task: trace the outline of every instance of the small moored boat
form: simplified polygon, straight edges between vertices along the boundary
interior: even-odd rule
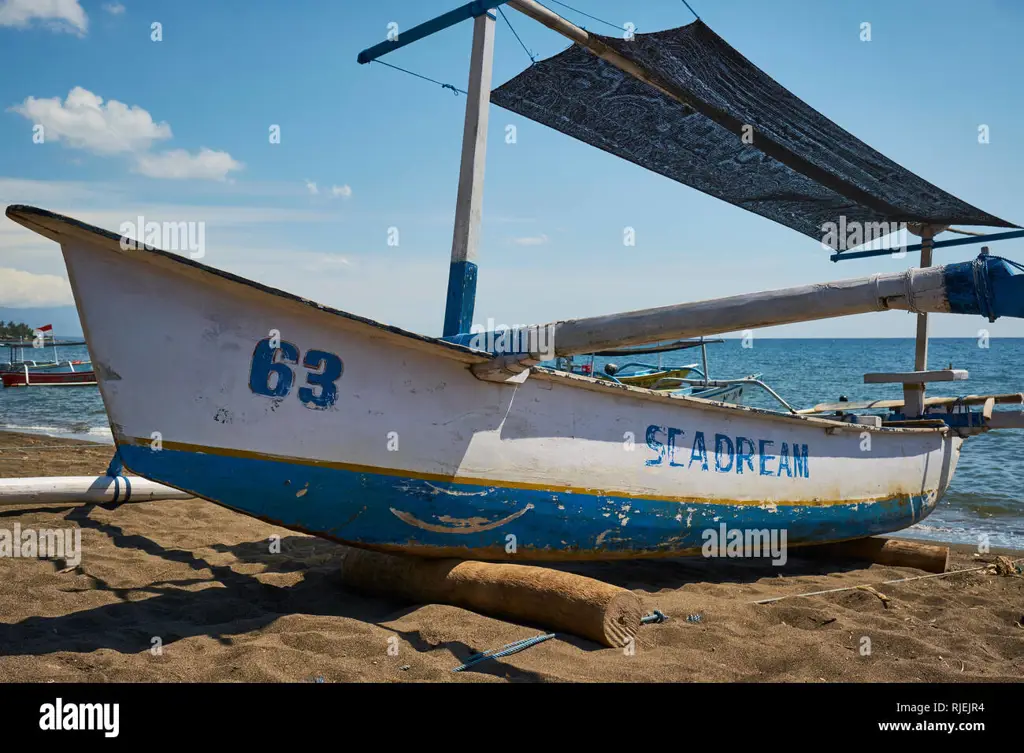
[[[62,348],[86,345],[85,341],[58,341],[47,335],[48,328],[37,330],[38,340],[16,340],[0,341],[0,347],[8,348],[8,361],[0,364],[0,383],[4,387],[45,386],[80,386],[97,384],[91,361],[85,360],[58,359],[58,349]],[[30,349],[43,349],[52,348],[52,361],[41,362],[24,357]]]

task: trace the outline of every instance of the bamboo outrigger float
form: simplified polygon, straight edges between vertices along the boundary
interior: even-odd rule
[[[466,559],[568,560],[667,556],[700,552],[707,529],[785,530],[789,546],[833,542],[903,529],[929,514],[951,482],[964,438],[996,427],[1024,427],[1022,414],[993,411],[1007,396],[983,396],[951,406],[924,399],[925,383],[965,378],[959,370],[928,372],[925,362],[928,313],[1024,317],[1024,276],[1013,262],[985,255],[966,263],[931,268],[931,238],[952,224],[1016,227],[951,196],[880,155],[798,100],[698,21],[683,28],[624,40],[590,35],[532,0],[479,0],[360,53],[363,64],[470,17],[475,28],[444,338],[421,336],[325,307],[159,250],[123,251],[119,236],[40,209],[9,206],[7,217],[60,243],[117,446],[123,464],[142,476],[274,523],[371,549]],[[923,269],[527,328],[524,348],[486,347],[470,332],[474,310],[495,7],[506,4],[573,40],[576,46],[531,68],[493,92],[494,102],[607,151],[820,239],[825,223],[907,223],[925,238]],[[915,371],[866,377],[905,384],[905,399],[891,416],[861,415],[850,405],[840,413],[761,410],[626,385],[539,367],[546,358],[886,309],[917,312],[924,323]],[[616,95],[630,98],[629,110],[616,106]]]

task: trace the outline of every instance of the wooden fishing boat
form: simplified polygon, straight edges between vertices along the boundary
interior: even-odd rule
[[[622,384],[638,387],[650,388],[661,380],[671,378],[686,378],[698,367],[697,363],[667,368],[662,364],[662,354],[702,347],[703,339],[691,341],[683,341],[651,347],[626,349],[616,349],[587,354],[579,358],[580,364],[574,358],[562,359],[562,363],[556,364],[556,368],[588,376],[605,377]],[[628,361],[621,365],[613,363],[606,363],[599,372],[595,367],[595,360],[599,357],[633,359],[657,354],[657,364],[652,364],[640,361]]]
[[[8,372],[0,373],[0,380],[4,388],[36,386],[92,386],[97,385],[95,373],[91,371],[58,371],[54,370],[32,371],[26,366],[22,372]]]
[[[907,172],[816,113],[744,59],[702,23],[627,40],[591,35],[531,0],[510,0],[506,4],[574,40],[575,47],[533,67],[495,91],[495,102],[662,173],[818,238],[823,222],[901,219],[917,224],[928,254],[921,269],[525,328],[522,348],[482,347],[471,333],[495,9],[501,1],[476,1],[361,53],[365,63],[470,17],[475,26],[463,156],[444,338],[422,336],[306,300],[160,250],[123,251],[117,235],[41,209],[11,205],[6,216],[60,244],[121,461],[139,475],[285,527],[379,550],[480,559],[558,560],[664,556],[700,552],[708,530],[785,531],[789,546],[842,540],[899,530],[928,516],[951,481],[965,438],[1001,426],[1024,426],[1020,413],[996,412],[988,395],[976,410],[936,413],[924,399],[924,383],[963,378],[963,372],[918,370],[867,377],[906,384],[901,412],[887,417],[758,409],[626,385],[541,367],[550,358],[885,309],[987,316],[1024,316],[1024,274],[1009,261],[986,255],[965,263],[931,267],[932,236],[950,223],[1009,226]],[[608,87],[631,99],[631,107],[618,107]],[[757,135],[752,144],[740,137],[751,123]],[[603,123],[620,137],[594,132]],[[590,109],[572,104],[585,95]],[[579,123],[596,108],[595,122]]]
[[[616,367],[615,371],[604,371],[610,376],[614,376],[618,382],[632,386],[648,388],[664,379],[673,378],[687,378],[698,364],[692,364],[677,368],[669,369],[662,369],[654,368],[644,364],[627,364],[621,367]]]
[[[9,360],[0,364],[0,383],[4,387],[37,386],[80,386],[97,384],[90,360],[59,360],[58,348],[86,345],[84,341],[59,341],[44,338],[40,341],[1,341],[0,346],[8,348]],[[24,358],[29,349],[37,349],[51,347],[53,360],[42,362]]]

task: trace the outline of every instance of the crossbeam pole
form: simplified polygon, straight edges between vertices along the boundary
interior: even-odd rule
[[[399,34],[394,37],[360,52],[357,59],[360,64],[367,64],[385,55],[459,23],[470,18],[477,18],[506,3],[508,0],[475,0],[469,3]]]
[[[931,249],[992,242],[1000,240],[1020,238],[1024,237],[1024,230],[1013,231],[931,242]],[[888,255],[895,253],[913,252],[923,250],[924,242],[901,248],[892,248],[868,250],[855,252],[841,252],[833,254],[830,259],[834,262]]]

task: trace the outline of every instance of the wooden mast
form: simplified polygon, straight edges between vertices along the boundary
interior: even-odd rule
[[[923,312],[918,314],[916,338],[915,365],[915,371],[927,371],[928,343],[928,313]],[[920,232],[922,238],[921,259],[920,268],[926,268],[931,267],[933,263],[933,251],[932,247],[934,232],[931,226],[924,225]]]
[[[477,279],[477,266],[476,261],[481,229],[486,148],[496,16],[490,10],[475,18],[469,83],[463,140],[460,173],[443,334],[449,336],[469,331],[473,320]]]
[[[929,329],[929,316],[927,312],[918,312],[917,321],[915,351],[915,372],[927,372]],[[904,414],[909,417],[918,417],[924,415],[925,405],[925,382],[917,384],[904,384],[905,401]],[[921,249],[921,269],[927,269],[933,265],[933,250],[934,236],[939,228],[928,225],[921,225],[917,233],[922,238]]]

